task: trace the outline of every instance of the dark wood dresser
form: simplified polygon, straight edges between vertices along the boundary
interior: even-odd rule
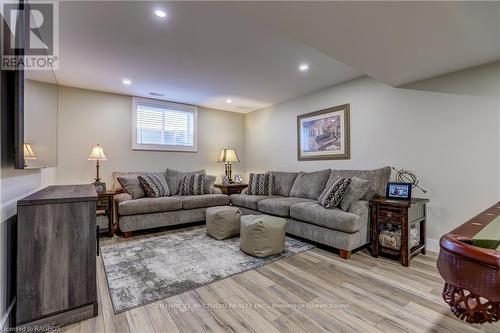
[[[16,325],[21,328],[32,329],[43,326],[54,326],[54,328],[92,317],[97,315],[96,253],[97,249],[96,230],[96,212],[97,194],[93,185],[68,185],[64,186],[50,186],[23,199],[18,202],[17,251],[16,296]]]

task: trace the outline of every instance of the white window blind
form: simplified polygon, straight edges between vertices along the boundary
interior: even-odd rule
[[[196,151],[196,129],[197,113],[196,108],[191,106],[173,103],[134,98],[133,141],[133,149],[156,150]]]

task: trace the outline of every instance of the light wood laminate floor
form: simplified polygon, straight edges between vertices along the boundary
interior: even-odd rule
[[[115,315],[112,307],[101,257],[98,258],[99,315],[94,318],[64,327],[64,332],[116,332],[120,333],[135,332],[342,332],[500,332],[500,324],[470,325],[455,318],[441,298],[443,282],[436,268],[436,254],[421,255],[412,260],[409,268],[403,267],[396,262],[381,258],[372,258],[366,250],[353,254],[351,260],[343,260],[336,254],[320,249],[313,249],[253,270],[245,272],[185,293]],[[100,239],[103,245],[126,241],[122,238]],[[131,239],[159,236],[163,233],[155,233]]]

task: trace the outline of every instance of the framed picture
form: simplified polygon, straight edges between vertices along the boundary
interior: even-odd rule
[[[412,185],[411,183],[389,182],[388,184],[387,182],[386,196],[388,199],[405,200],[411,200]]]
[[[297,119],[297,146],[298,160],[316,160],[339,159],[350,159],[350,104],[345,104],[330,108],[298,116]]]
[[[106,192],[106,185],[105,183],[96,181],[96,182],[93,183],[96,189],[97,194],[98,193],[101,193]]]

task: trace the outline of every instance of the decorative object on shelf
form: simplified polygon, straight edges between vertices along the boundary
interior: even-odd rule
[[[409,170],[401,169],[399,170],[394,167],[391,168],[396,172],[395,180],[396,178],[397,182],[404,183],[411,183],[413,188],[417,188],[421,190],[424,194],[428,192],[427,191],[418,185],[420,181],[416,178],[418,177],[413,172]]]
[[[386,195],[387,199],[404,200],[411,200],[412,185],[411,183],[389,182],[388,184],[387,182]]]
[[[28,160],[36,160],[37,158],[30,144],[30,143],[25,142],[23,146],[24,156],[25,161]],[[26,162],[24,163],[24,167],[26,167],[28,166]]]
[[[235,183],[237,184],[241,184],[243,181],[243,179],[241,175],[235,175]]]
[[[227,178],[228,183],[233,183],[233,181],[231,177],[232,169],[232,163],[235,162],[240,162],[235,149],[226,148],[228,149],[222,149],[217,162],[220,163],[224,163],[225,167],[225,175]],[[225,177],[224,180],[226,180]]]
[[[345,104],[330,108],[298,116],[297,119],[297,148],[298,160],[316,160],[339,159],[350,159],[350,104]]]
[[[404,266],[409,266],[410,260],[412,258],[420,253],[425,254],[426,228],[426,205],[429,201],[428,199],[414,198],[410,200],[391,200],[381,197],[377,197],[370,200],[371,216],[372,256],[377,258],[380,253],[399,257],[400,263]],[[380,242],[380,238],[386,238],[389,233],[383,232],[388,229],[393,230],[397,229],[400,234],[399,248],[395,249],[391,246],[385,246],[393,241],[390,238],[388,243]],[[416,228],[418,223],[418,242],[412,242],[412,233],[411,229]],[[390,236],[396,236],[395,233]]]
[[[397,228],[390,228],[392,229],[387,229],[379,231],[379,242],[381,246],[395,250],[399,250],[401,247],[401,230]],[[419,244],[418,233],[418,228],[412,227],[410,231],[410,241],[409,243],[411,248]]]
[[[98,193],[102,192],[106,190],[106,186],[104,182],[100,182],[99,171],[100,165],[100,161],[106,161],[107,159],[102,147],[98,144],[94,146],[88,159],[89,160],[95,160],[96,162],[96,176],[94,184]]]

